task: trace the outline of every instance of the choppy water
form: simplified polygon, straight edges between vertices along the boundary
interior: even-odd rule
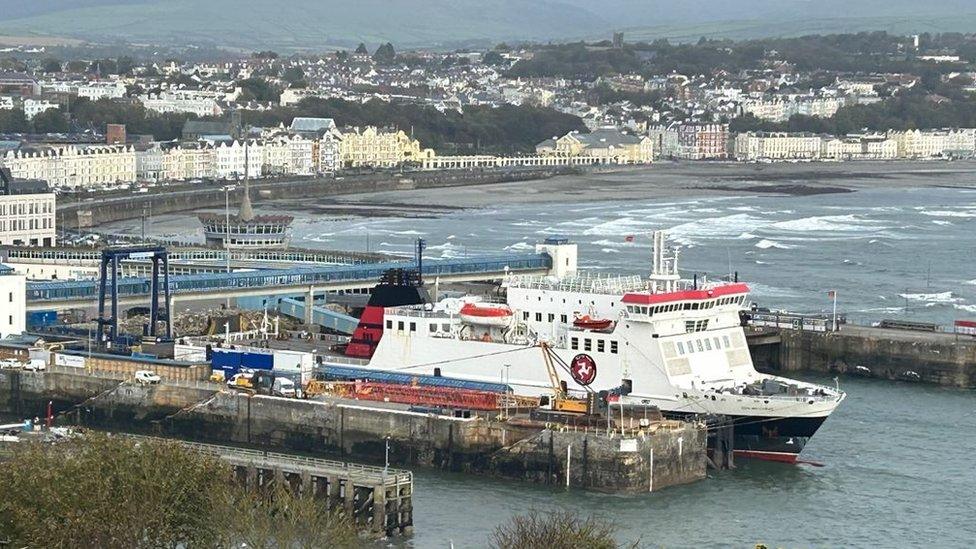
[[[649,270],[650,230],[667,229],[682,249],[682,269],[723,276],[734,270],[753,287],[753,298],[765,306],[808,312],[829,311],[828,289],[838,289],[839,309],[854,319],[873,320],[883,317],[902,317],[947,323],[954,319],[976,316],[976,274],[972,261],[976,236],[976,190],[939,188],[875,188],[852,193],[809,196],[729,196],[683,200],[612,201],[589,203],[510,205],[458,212],[432,219],[391,218],[324,220],[299,219],[293,228],[294,242],[304,246],[363,250],[368,245],[372,251],[409,255],[416,237],[426,238],[428,256],[448,258],[509,251],[532,251],[533,244],[550,235],[564,235],[579,244],[582,268],[635,274]],[[629,235],[636,235],[634,242],[624,240]]]
[[[752,547],[761,541],[772,547],[804,548],[809,547],[971,547],[976,536],[974,523],[976,480],[970,457],[976,449],[976,399],[971,391],[857,379],[841,379],[841,387],[850,395],[804,450],[804,457],[825,462],[825,467],[797,466],[739,460],[737,471],[709,472],[709,479],[695,484],[669,488],[652,494],[618,496],[417,470],[415,509],[416,533],[409,542],[395,544],[421,548],[436,547],[483,547],[493,528],[513,514],[528,510],[569,509],[610,518],[618,525],[621,541],[641,539],[643,547]],[[812,381],[834,383],[827,378],[808,378]]]
[[[616,201],[502,205],[453,213],[433,219],[312,219],[298,215],[293,232],[296,245],[334,249],[366,249],[408,256],[417,236],[428,239],[428,256],[447,258],[510,251],[527,251],[548,235],[565,235],[580,244],[581,263],[588,269],[640,274],[648,269],[649,231],[666,228],[683,248],[683,268],[723,276],[733,269],[753,287],[753,297],[763,305],[799,311],[828,311],[827,290],[838,289],[840,310],[859,320],[900,317],[945,323],[976,315],[976,274],[972,260],[976,238],[976,190],[937,188],[878,188],[849,193],[799,197],[741,196],[674,200]],[[416,535],[390,545],[414,547],[484,547],[495,525],[527,509],[573,509],[614,519],[622,540],[640,539],[648,547],[751,547],[759,541],[775,547],[971,547],[976,539],[976,474],[971,461],[976,452],[976,396],[970,391],[857,379],[840,379],[849,397],[804,450],[804,456],[827,464],[821,468],[740,461],[738,471],[713,473],[707,481],[646,495],[614,496],[421,470],[416,471]],[[193,224],[171,222],[169,230]]]

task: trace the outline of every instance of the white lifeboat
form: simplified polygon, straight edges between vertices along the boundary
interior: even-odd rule
[[[512,310],[506,305],[502,304],[480,303],[467,303],[461,307],[459,312],[462,322],[473,325],[503,327],[509,325],[513,316]]]

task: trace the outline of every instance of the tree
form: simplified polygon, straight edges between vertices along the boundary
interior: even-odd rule
[[[35,115],[31,122],[35,133],[66,133],[69,129],[68,118],[58,109],[49,109]]]
[[[543,547],[549,549],[577,549],[581,548],[604,549],[615,549],[619,546],[614,538],[614,528],[612,523],[593,517],[584,518],[567,511],[555,511],[549,512],[531,511],[527,514],[515,516],[507,523],[497,527],[491,537],[492,546],[498,549],[534,549]],[[635,542],[631,547],[638,547]]]
[[[279,54],[273,51],[269,50],[262,51],[256,52],[252,54],[252,57],[258,59],[274,60],[279,58]]]
[[[116,62],[118,74],[122,75],[126,75],[131,74],[136,65],[135,59],[130,56],[121,56],[117,58]]]
[[[29,123],[23,110],[18,109],[12,110],[0,110],[0,133],[25,133],[30,131]]]
[[[387,43],[379,46],[372,57],[375,62],[381,64],[388,64],[394,62],[396,55],[393,44],[387,41]]]
[[[247,79],[237,81],[236,85],[242,88],[241,100],[252,100],[277,102],[280,96],[281,90],[274,86],[264,79],[256,77],[252,77]]]
[[[296,82],[304,80],[305,76],[305,72],[301,67],[297,66],[293,66],[288,68],[284,71],[282,75],[282,79],[292,84]]]
[[[367,48],[364,43],[360,43],[357,47],[355,51],[355,54],[360,55],[368,55],[368,51]]]
[[[113,74],[118,74],[118,66],[115,60],[109,59],[97,59],[89,63],[88,72],[94,74],[106,75]]]
[[[35,444],[18,445],[11,458],[0,465],[0,543],[20,547],[100,547],[108,549],[174,547],[264,547],[329,547],[346,548],[360,546],[354,525],[341,514],[332,513],[310,495],[299,496],[281,487],[272,491],[252,493],[234,484],[230,468],[223,462],[169,441],[121,438],[97,433],[53,445]]]
[[[88,64],[84,61],[78,60],[68,61],[66,68],[67,72],[76,73],[81,73],[87,71]]]
[[[501,65],[506,63],[505,59],[501,55],[498,51],[493,50],[488,52],[483,56],[482,60],[483,64],[488,65]]]
[[[58,59],[49,57],[42,60],[41,63],[40,70],[46,73],[56,73],[62,71],[62,62]]]

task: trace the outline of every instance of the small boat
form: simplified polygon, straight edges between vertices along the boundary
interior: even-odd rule
[[[479,303],[467,303],[459,310],[461,321],[471,325],[501,326],[505,326],[509,325],[513,316],[513,312],[507,305],[501,304]]]
[[[613,321],[609,319],[594,319],[587,315],[577,316],[574,320],[573,324],[576,328],[591,330],[605,330],[609,328],[613,325]]]

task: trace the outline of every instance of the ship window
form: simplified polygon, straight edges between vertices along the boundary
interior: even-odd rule
[[[386,329],[392,329],[393,327],[393,321],[391,320],[387,320],[386,323]]]
[[[410,322],[409,327],[411,332],[416,332],[416,323],[414,322]]]
[[[442,331],[446,333],[450,333],[450,324],[442,324]]]
[[[597,352],[601,353],[605,352],[605,344],[604,340],[597,340]]]
[[[641,307],[641,313],[646,315],[647,313],[648,315],[648,307]]]
[[[396,328],[400,331],[403,331],[404,329],[404,323],[403,321],[399,321],[398,324],[398,328]]]
[[[694,345],[693,341],[689,341],[687,345],[687,351],[689,354],[693,354],[695,352],[694,349]]]
[[[548,322],[553,322],[555,319],[555,314],[550,313],[549,315],[548,313]]]
[[[712,349],[711,341],[707,338],[705,338],[704,341],[704,345],[706,350],[711,351]]]
[[[722,335],[723,339],[725,348],[730,348],[731,346],[729,338],[727,335]]]
[[[685,350],[683,342],[678,341],[680,342],[677,342],[677,348],[680,356],[685,354]]]
[[[717,336],[713,338],[714,346],[715,344],[715,349],[717,350],[722,348],[719,338]]]
[[[560,322],[564,324],[568,323],[568,319],[567,315],[563,314],[560,317]]]
[[[433,333],[437,331],[437,324],[429,324],[429,332]]]
[[[541,322],[542,320],[542,314],[543,313],[539,312],[535,314],[535,319],[537,322]]]
[[[591,339],[585,337],[584,342],[584,350],[587,351],[591,351],[592,349],[592,343]]]
[[[572,337],[571,340],[571,349],[574,350],[578,350],[579,346],[579,339],[576,337]]]
[[[704,352],[702,341],[699,339],[700,340],[696,340],[696,343],[698,352]]]
[[[685,329],[686,333],[691,333],[695,331],[695,321],[686,321],[685,324]]]
[[[610,342],[610,353],[613,354],[617,354],[618,352],[618,345],[617,341],[614,340]]]
[[[530,317],[530,313],[526,311],[527,312],[523,312],[523,319],[526,321],[528,321]]]

